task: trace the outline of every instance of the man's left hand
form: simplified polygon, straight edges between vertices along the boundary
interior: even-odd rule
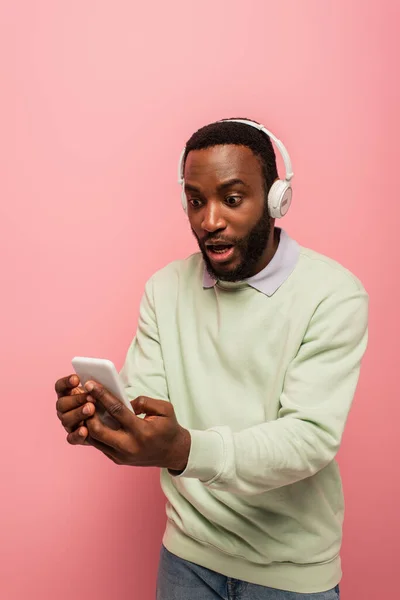
[[[100,402],[116,421],[120,424],[121,428],[117,430],[110,428],[104,424],[96,413],[90,418],[86,420],[90,443],[119,465],[144,466],[155,466],[181,472],[185,469],[188,459],[191,441],[189,431],[180,426],[176,418],[173,406],[170,402],[140,396],[131,402],[134,414],[120,401],[111,394],[99,383],[91,381],[84,384],[91,397]],[[145,418],[140,418],[136,415],[145,413]],[[88,395],[87,401],[92,401]]]

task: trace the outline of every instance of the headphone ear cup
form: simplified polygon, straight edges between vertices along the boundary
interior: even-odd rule
[[[268,196],[268,206],[270,217],[277,219],[281,218],[288,212],[292,198],[292,189],[289,181],[283,180],[276,180],[273,184],[270,189]]]
[[[182,207],[185,213],[187,214],[187,198],[183,187],[182,185],[181,195],[181,199]]]

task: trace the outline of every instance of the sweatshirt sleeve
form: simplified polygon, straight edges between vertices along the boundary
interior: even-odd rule
[[[311,319],[298,353],[288,367],[280,399],[280,409],[277,420],[264,423],[236,432],[225,426],[214,427],[205,431],[191,430],[191,447],[187,467],[178,477],[197,478],[210,488],[242,495],[253,495],[291,484],[313,475],[333,460],[338,450],[359,377],[360,364],[367,345],[368,297],[364,289],[354,289],[350,292],[336,292],[320,302]]]
[[[132,400],[142,395],[163,400],[169,400],[163,359],[154,307],[153,294],[153,282],[151,278],[146,284],[140,307],[137,330],[134,338],[129,347],[124,364],[120,372],[124,387],[129,399]]]

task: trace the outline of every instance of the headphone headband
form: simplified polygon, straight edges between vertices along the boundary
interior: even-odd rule
[[[281,140],[280,140],[263,125],[250,120],[242,119],[225,119],[218,121],[219,123],[228,122],[236,122],[251,126],[257,129],[265,134],[273,140],[281,155],[285,166],[285,180],[289,183],[293,176],[291,160],[288,152]],[[178,182],[182,185],[184,177],[184,157],[186,149],[186,145],[181,152],[178,168]]]

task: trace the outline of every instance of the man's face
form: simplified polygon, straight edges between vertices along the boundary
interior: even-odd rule
[[[265,198],[264,181],[260,162],[250,149],[244,146],[232,145],[219,145],[210,148],[190,151],[187,157],[184,175],[190,225],[199,245],[208,271],[214,278],[227,281],[239,281],[258,273],[267,263],[267,245],[271,231],[271,223]]]

